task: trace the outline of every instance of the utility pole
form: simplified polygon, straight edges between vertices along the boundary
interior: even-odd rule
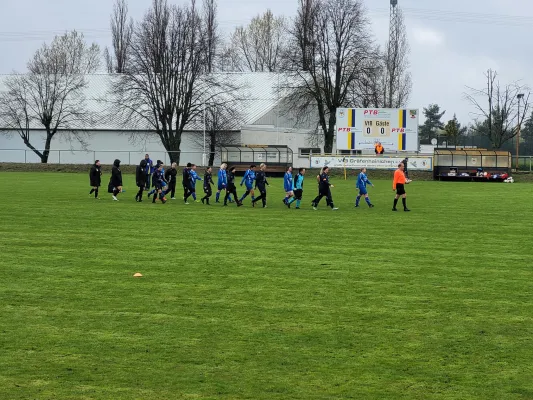
[[[519,149],[520,143],[521,123],[520,104],[522,99],[525,95],[521,93],[517,95],[518,103],[518,127],[516,145],[516,171],[518,171],[519,167]]]
[[[399,16],[398,11],[398,0],[390,0],[390,11],[389,36],[387,58],[387,84],[385,90],[385,107],[392,108],[394,91],[397,86],[395,81],[400,79],[396,70],[395,72],[398,57],[399,25],[398,20]]]

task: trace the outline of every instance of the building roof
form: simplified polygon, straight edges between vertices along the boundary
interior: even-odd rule
[[[246,73],[215,73],[210,76],[223,83],[231,83],[237,87],[236,92],[232,93],[233,97],[237,99],[234,103],[241,115],[242,121],[240,125],[244,126],[253,124],[274,108],[283,94],[283,75],[275,73],[250,72]],[[87,110],[95,117],[84,119],[77,129],[91,130],[148,131],[154,129],[145,121],[130,121],[124,122],[110,114],[111,90],[113,80],[118,79],[119,75],[109,74],[91,74],[85,76],[88,84],[84,91]],[[201,117],[193,120],[184,129],[189,131],[203,129],[203,121]],[[6,79],[14,75],[0,75],[0,92],[6,91],[5,83]],[[37,121],[33,121],[31,128],[40,130],[44,127]],[[0,130],[6,130],[7,126],[0,116]],[[238,130],[242,126],[236,126],[232,128]]]

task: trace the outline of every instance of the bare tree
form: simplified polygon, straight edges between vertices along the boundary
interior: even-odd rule
[[[203,7],[203,19],[205,27],[204,27],[206,34],[206,45],[205,43],[206,58],[205,62],[206,66],[206,72],[211,73],[214,69],[215,59],[218,45],[220,40],[218,32],[217,13],[217,5],[216,0],[204,0]]]
[[[221,99],[212,99],[213,102],[205,105],[205,109],[201,115],[201,119],[206,118],[201,124],[196,124],[197,126],[202,125],[205,121],[205,150],[208,155],[208,166],[214,165],[215,158],[220,152],[220,145],[235,145],[240,144],[240,128],[244,118],[234,102],[228,102]],[[204,149],[204,132],[202,128],[195,132],[194,139],[195,146],[199,149]],[[200,121],[200,117],[196,119]]]
[[[97,44],[88,45],[80,33],[74,31],[60,36],[56,36],[50,45],[44,44],[27,64],[28,74],[10,76],[5,81],[7,90],[0,95],[0,117],[7,128],[18,133],[26,146],[39,156],[43,164],[48,162],[52,139],[60,129],[66,132],[62,137],[68,140],[77,140],[84,145],[84,128],[91,119],[91,113],[86,109],[84,89],[87,85],[85,74],[94,72],[99,68],[100,52]],[[40,125],[45,131],[44,149],[37,143],[31,133]]]
[[[235,50],[230,43],[222,43],[220,50],[217,52],[215,60],[215,66],[218,71],[223,72],[233,72],[240,71],[243,69]]]
[[[117,77],[113,84],[107,100],[114,103],[112,110],[115,116],[128,124],[136,123],[154,131],[167,151],[172,162],[179,162],[182,134],[187,124],[202,112],[203,105],[219,92],[223,92],[231,89],[231,85],[218,82],[209,75],[204,74],[206,55],[205,49],[206,33],[194,0],[187,6],[169,5],[166,0],[153,0],[152,6],[143,18],[135,27],[131,45],[130,63],[126,72]]]
[[[366,74],[373,48],[369,24],[366,18],[362,0],[317,0],[312,2],[309,9],[303,9],[308,3],[304,1],[300,3],[300,7],[291,34],[291,46],[287,54],[285,69],[292,75],[288,85],[293,90],[289,97],[294,105],[294,111],[300,113],[318,112],[318,121],[323,138],[325,153],[332,153],[335,134],[336,108],[350,105],[350,90],[358,80]]]
[[[384,98],[383,103],[386,108],[398,108],[406,105],[409,99],[412,86],[411,75],[409,71],[410,64],[408,57],[410,52],[403,13],[399,8],[397,14],[392,31],[392,35],[387,45],[387,55],[384,57],[386,66],[384,77],[383,92]]]
[[[489,69],[485,75],[487,83],[485,89],[478,89],[467,87],[468,91],[464,96],[474,107],[476,111],[473,113],[475,120],[473,130],[489,139],[493,148],[498,149],[505,143],[513,138],[518,134],[519,130],[530,111],[530,102],[529,104],[530,92],[528,87],[517,82],[505,85],[501,85],[497,78],[497,72]]]
[[[256,72],[261,71],[274,72],[280,69],[282,54],[286,45],[285,39],[286,35],[287,24],[286,20],[283,16],[275,17],[271,11],[267,10],[264,14],[253,18],[249,25],[245,27],[238,27],[232,35],[231,42],[232,55],[237,58],[237,68],[241,71],[251,71]]]
[[[112,37],[112,48],[114,55],[111,54],[107,47],[104,51],[104,56],[106,63],[107,71],[110,73],[124,73],[128,67],[129,49],[132,39],[134,23],[132,17],[128,18],[128,6],[126,0],[115,0],[113,11],[110,21]]]
[[[299,0],[299,5],[296,24],[295,24],[293,33],[300,49],[302,59],[301,63],[303,71],[308,71],[311,67],[311,61],[313,57],[314,28],[315,26],[314,21],[314,17],[319,0]]]

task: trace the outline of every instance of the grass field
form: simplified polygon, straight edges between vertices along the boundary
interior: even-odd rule
[[[414,182],[407,187],[410,213],[391,212],[393,194],[390,181],[377,181],[369,191],[376,208],[353,209],[354,183],[334,180],[333,196],[340,210],[334,213],[323,205],[315,213],[309,205],[317,187],[308,176],[303,210],[288,210],[281,205],[281,181],[272,182],[268,208],[206,206],[170,201],[166,204],[134,203],[133,177],[128,176],[120,202],[112,202],[107,192],[99,202],[88,197],[88,174],[32,173],[4,173],[0,175],[0,273],[0,399],[157,399],[533,399],[533,317],[532,184],[509,184]],[[143,278],[131,277],[141,271]]]

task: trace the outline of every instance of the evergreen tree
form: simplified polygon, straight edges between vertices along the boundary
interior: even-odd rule
[[[446,132],[447,140],[448,144],[455,145],[455,146],[459,145],[461,137],[465,136],[467,131],[467,127],[462,127],[457,118],[455,113],[453,119],[448,121],[448,122],[444,128],[445,134]]]
[[[526,121],[521,130],[520,136],[521,138],[521,149],[520,154],[533,154],[533,112],[530,118]]]
[[[441,121],[442,116],[445,114],[445,111],[440,112],[440,107],[436,104],[430,104],[428,107],[423,109],[424,117],[425,115],[426,120],[423,125],[419,126],[419,138],[421,143],[430,143],[432,139],[437,137],[437,130],[441,130],[444,129],[444,125]]]

